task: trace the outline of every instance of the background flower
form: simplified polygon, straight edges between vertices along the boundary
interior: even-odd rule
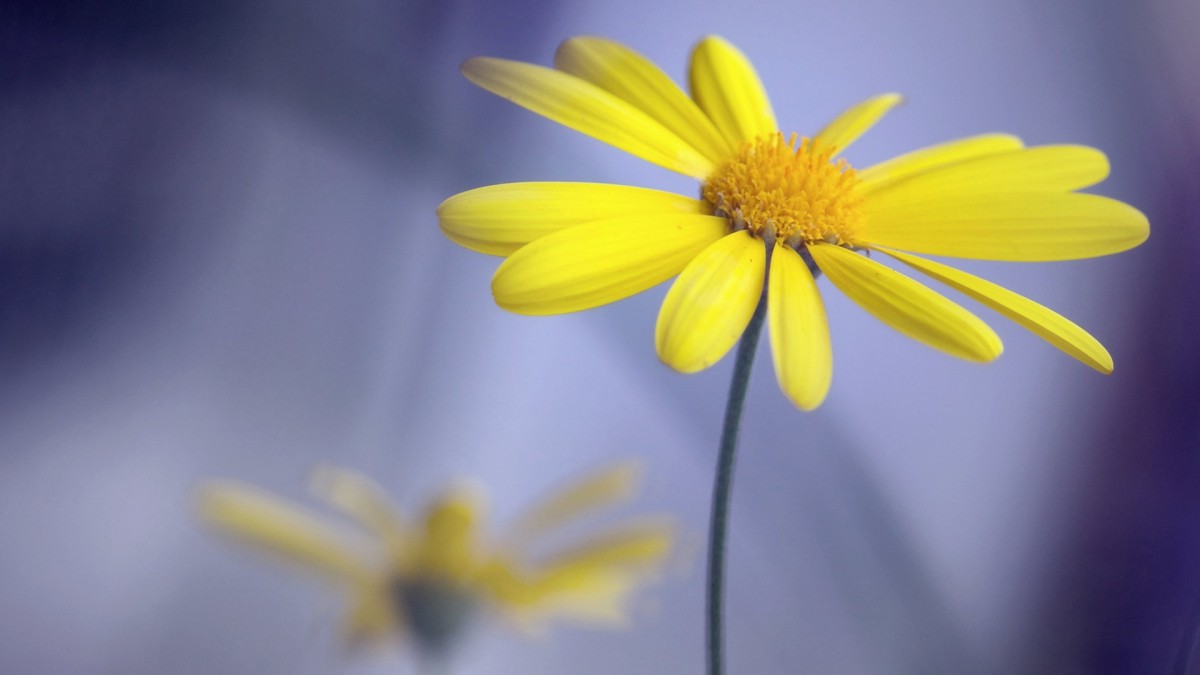
[[[622,181],[687,192],[695,185],[481,93],[457,74],[462,59],[485,52],[544,64],[565,34],[604,34],[634,46],[676,76],[695,36],[717,31],[750,53],[787,128],[830,119],[843,104],[883,90],[905,91],[909,107],[854,147],[864,164],[947,138],[1004,128],[1036,143],[1071,141],[1104,149],[1115,167],[1104,193],[1144,208],[1156,232],[1139,250],[1110,259],[1038,266],[982,265],[970,271],[1027,292],[1091,330],[1116,357],[1115,375],[1102,379],[1016,327],[997,321],[1007,363],[984,372],[902,339],[845,301],[827,303],[839,348],[838,384],[818,416],[797,415],[768,376],[753,379],[734,510],[729,613],[754,619],[730,626],[730,668],[770,674],[797,662],[816,672],[1041,671],[1166,671],[1200,586],[1197,420],[1200,356],[1195,349],[1200,207],[1200,87],[1195,86],[1197,3],[1180,0],[1117,3],[1017,0],[724,4],[613,2],[234,3],[13,3],[5,14],[0,106],[0,343],[0,528],[7,546],[0,558],[0,672],[245,673],[395,672],[395,664],[342,664],[321,630],[337,613],[314,608],[310,589],[289,579],[271,580],[191,526],[186,495],[198,478],[230,474],[295,499],[312,464],[330,459],[377,477],[391,493],[426,499],[453,474],[487,477],[502,519],[546,481],[640,447],[654,454],[646,507],[680,513],[693,532],[707,520],[713,420],[724,402],[727,365],[687,379],[655,367],[649,321],[662,297],[647,297],[535,326],[495,308],[483,288],[495,263],[446,243],[431,214],[444,196],[479,185],[560,175],[565,180]],[[462,656],[466,672],[593,673],[699,670],[701,573],[661,593],[659,613],[628,635],[564,630],[544,645],[488,635]]]
[[[661,571],[676,539],[670,522],[662,516],[631,520],[556,551],[545,551],[543,541],[575,523],[628,501],[635,495],[640,470],[628,462],[579,477],[525,510],[505,534],[496,534],[487,526],[484,497],[472,486],[460,483],[447,488],[410,520],[372,479],[356,472],[326,466],[316,471],[311,488],[320,499],[352,522],[341,524],[247,484],[229,480],[207,481],[197,490],[198,518],[217,533],[231,537],[323,579],[344,595],[340,635],[349,644],[410,642],[424,657],[451,658],[479,614],[505,618],[529,632],[545,632],[548,622],[558,620],[610,627],[629,625],[634,594]]]

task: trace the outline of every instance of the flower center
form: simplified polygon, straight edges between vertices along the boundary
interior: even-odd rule
[[[453,644],[473,617],[477,608],[477,600],[469,591],[436,579],[412,578],[400,578],[393,581],[390,590],[395,608],[406,624],[407,628],[421,647],[435,654],[444,654]]]
[[[857,227],[861,221],[863,200],[857,188],[859,181],[853,168],[843,159],[832,161],[833,150],[807,138],[800,138],[798,145],[796,133],[786,140],[781,132],[759,137],[743,146],[741,150],[708,177],[702,188],[702,196],[713,208],[716,214],[728,218],[734,230],[746,229],[768,241],[781,241],[795,248],[818,242],[853,246]]]

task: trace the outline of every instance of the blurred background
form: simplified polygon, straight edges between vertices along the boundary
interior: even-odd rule
[[[558,41],[585,32],[629,43],[682,82],[690,46],[705,33],[723,34],[755,61],[784,129],[812,133],[843,108],[877,92],[902,91],[908,100],[848,153],[859,167],[931,143],[988,131],[1013,132],[1032,144],[1072,141],[1104,149],[1114,172],[1096,191],[1134,204],[1150,217],[1153,235],[1143,247],[1116,257],[1056,264],[967,263],[964,267],[1051,306],[1090,330],[1114,353],[1116,374],[1101,376],[984,309],[1007,348],[989,367],[957,361],[893,333],[836,293],[826,294],[836,354],[829,402],[815,414],[796,412],[779,392],[764,348],[751,385],[734,496],[728,610],[731,673],[1183,673],[1200,614],[1200,269],[1200,42],[1200,5],[1192,0],[1125,2],[1004,0],[727,3],[437,0],[339,2],[73,2],[0,4],[0,672],[11,673],[412,673],[403,653],[345,654],[337,640],[338,597],[203,532],[193,520],[192,489],[205,478],[235,477],[300,500],[313,466],[329,461],[370,473],[412,510],[455,476],[471,476],[488,486],[495,523],[576,473],[634,454],[648,465],[641,510],[673,512],[684,525],[689,562],[644,596],[631,633],[591,632],[564,627],[532,642],[490,624],[476,631],[456,658],[457,673],[699,673],[703,662],[703,547],[714,455],[731,363],[685,377],[657,363],[652,326],[666,286],[585,314],[533,319],[508,315],[492,305],[488,284],[498,260],[456,248],[438,232],[434,209],[447,195],[484,184],[528,180],[622,182],[692,193],[695,184],[521,110],[468,84],[456,70],[467,56],[486,54],[549,64]]]

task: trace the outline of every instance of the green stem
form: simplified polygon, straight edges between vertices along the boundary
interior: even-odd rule
[[[709,675],[720,675],[723,670],[723,590],[727,532],[734,463],[742,413],[754,358],[765,318],[767,290],[765,282],[763,291],[753,315],[743,334],[738,346],[724,419],[715,478],[711,514],[708,565],[707,622],[707,651]]]

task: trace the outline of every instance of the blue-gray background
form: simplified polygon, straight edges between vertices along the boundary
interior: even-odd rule
[[[587,32],[624,40],[682,80],[689,46],[712,31],[735,42],[756,62],[784,129],[810,132],[857,99],[895,89],[909,100],[849,152],[858,166],[942,140],[988,131],[1014,132],[1032,143],[1079,142],[1106,150],[1115,168],[1099,191],[1139,206],[1152,220],[1151,241],[1128,255],[1075,263],[964,265],[1068,314],[1111,348],[1117,373],[1103,378],[989,312],[1007,352],[989,367],[960,362],[898,336],[834,292],[827,295],[835,348],[835,381],[828,403],[813,415],[794,411],[777,390],[764,348],[751,388],[735,493],[728,606],[731,673],[1166,672],[1190,637],[1200,596],[1200,317],[1197,312],[1200,199],[1200,5],[1191,0],[1138,2],[941,0],[737,3],[430,0],[423,2],[75,2],[0,5],[0,671],[8,673],[405,673],[412,665],[398,654],[344,655],[334,639],[337,597],[204,534],[191,519],[190,490],[205,477],[237,477],[301,499],[307,471],[324,461],[366,470],[412,509],[453,476],[472,475],[488,486],[499,523],[551,484],[616,457],[643,456],[650,470],[641,509],[675,512],[687,534],[683,562],[641,602],[632,633],[559,630],[531,643],[492,625],[477,630],[455,662],[462,673],[697,673],[702,666],[702,548],[714,451],[730,364],[683,377],[656,362],[651,331],[664,287],[607,308],[555,318],[512,317],[493,306],[487,285],[497,260],[456,248],[439,234],[433,210],[446,195],[487,183],[544,179],[622,182],[693,192],[695,185],[476,90],[456,73],[461,60],[479,53],[549,63],[559,39]]]

